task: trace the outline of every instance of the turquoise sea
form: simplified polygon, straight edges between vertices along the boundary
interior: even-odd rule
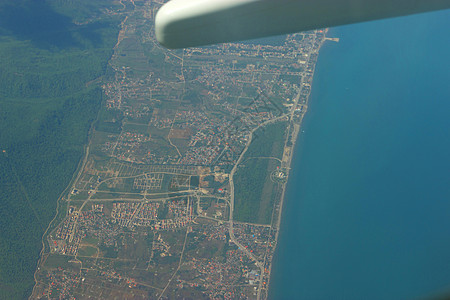
[[[438,12],[340,27],[331,30],[328,36],[341,38],[339,43],[327,42],[320,52],[309,108],[297,146],[286,197],[278,247],[274,262],[270,291],[270,299],[415,299],[450,292],[450,10]]]

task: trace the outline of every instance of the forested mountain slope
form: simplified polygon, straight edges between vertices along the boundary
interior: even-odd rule
[[[0,1],[0,299],[28,298],[34,283],[33,276],[42,246],[41,241],[44,232],[54,215],[58,197],[70,181],[79,161],[83,154],[83,147],[87,140],[89,128],[95,119],[102,100],[102,92],[98,80],[105,72],[116,41],[121,19],[120,10],[122,6],[118,2],[102,0],[90,1],[53,0],[43,1],[24,0],[20,1]]]

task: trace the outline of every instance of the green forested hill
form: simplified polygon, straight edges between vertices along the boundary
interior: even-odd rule
[[[108,6],[113,9],[112,1],[103,0],[97,1],[43,0],[10,1],[0,0],[0,299],[20,299],[28,297],[34,284],[33,276],[41,247],[42,234],[55,213],[57,198],[69,182],[83,153],[83,149],[91,123],[95,119],[102,100],[101,88],[92,84],[87,88],[86,83],[103,75],[117,38],[120,15],[107,16],[103,9]]]

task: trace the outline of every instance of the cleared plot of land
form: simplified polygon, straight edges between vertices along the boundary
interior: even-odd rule
[[[78,251],[79,251],[78,254],[80,256],[95,256],[98,252],[97,248],[89,246],[81,246]]]

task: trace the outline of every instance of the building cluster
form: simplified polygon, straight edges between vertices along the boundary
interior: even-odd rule
[[[80,212],[71,208],[71,211],[64,221],[57,229],[54,236],[50,235],[50,243],[52,252],[67,255],[77,255],[81,241],[88,236],[101,240],[106,246],[111,246],[116,244],[116,237],[124,232],[118,227],[108,221],[103,211],[103,204],[93,204],[92,209]]]
[[[290,35],[284,40],[265,45],[235,43],[167,52],[155,44],[149,27],[144,27],[160,3],[148,1],[134,8],[146,10],[125,19],[111,64],[116,76],[103,86],[106,97],[107,120],[101,120],[105,126],[94,133],[99,136],[85,164],[85,172],[78,178],[68,198],[73,202],[65,219],[49,236],[51,256],[67,258],[65,269],[55,268],[40,274],[47,274],[44,297],[70,299],[77,295],[118,298],[153,298],[168,283],[168,288],[164,296],[187,295],[192,291],[212,299],[238,299],[255,298],[258,292],[265,298],[276,241],[276,227],[230,222],[230,171],[249,142],[251,134],[262,124],[295,116],[299,120],[306,108],[319,48],[325,32],[312,32]],[[120,39],[133,34],[127,41],[133,50],[120,49]],[[137,62],[144,64],[140,70],[135,69]],[[148,13],[148,19],[138,19]],[[76,275],[68,269],[77,269]],[[138,35],[146,31],[145,37]],[[145,40],[145,46],[138,44]]]
[[[128,132],[123,132],[113,141],[106,142],[103,149],[111,152],[112,156],[121,160],[137,163],[192,165],[206,166],[211,165],[233,165],[244,148],[250,132],[258,126],[285,113],[292,108],[292,103],[299,91],[302,76],[304,83],[301,88],[300,103],[309,95],[313,69],[315,64],[314,49],[319,48],[321,33],[308,32],[289,36],[283,40],[275,40],[272,44],[234,43],[202,48],[184,49],[182,58],[173,53],[166,54],[164,64],[168,66],[164,76],[153,70],[146,77],[138,78],[130,75],[129,66],[116,69],[116,79],[104,86],[109,107],[121,110],[125,118],[132,120],[145,116],[150,117],[148,125],[159,130],[169,130],[166,136],[159,137]],[[172,111],[160,108],[161,103],[172,103],[173,101],[182,103],[199,102],[206,104],[209,110],[189,109],[193,105],[179,106],[174,116]],[[166,149],[177,150],[173,154]],[[165,139],[165,143],[161,143],[160,138]],[[181,66],[181,75],[177,73]]]
[[[200,228],[197,229],[198,232],[201,233],[201,237],[206,239],[208,241],[212,241],[217,240],[221,241],[228,242],[229,237],[228,234],[228,228],[226,225],[206,224],[202,224]],[[195,241],[196,240],[200,237],[194,237]]]
[[[167,218],[157,220],[152,228],[156,230],[174,230],[184,228],[189,224],[192,219],[193,215],[193,207],[191,201],[179,201],[175,200],[173,201],[169,201],[165,204],[168,206]]]
[[[189,268],[196,279],[186,280],[182,277],[178,279],[181,286],[184,284],[195,285],[204,290],[207,295],[211,298],[236,299],[247,299],[248,295],[242,291],[242,287],[249,286],[253,291],[259,282],[259,275],[257,270],[251,268],[246,256],[239,250],[228,250],[225,256],[225,260],[214,258],[210,259],[206,258],[200,259],[194,258],[185,264],[184,268]]]
[[[132,76],[129,76],[130,71],[130,67],[124,66],[116,69],[115,80],[107,82],[102,86],[107,100],[106,103],[106,107],[110,109],[120,109],[124,111],[124,115],[130,118],[137,119],[147,118],[151,113],[151,106],[149,106],[148,102],[151,100],[151,90],[149,90],[149,86],[157,86],[157,80],[151,72],[144,78],[136,78]],[[141,102],[139,106],[133,105],[129,101],[133,102],[135,100],[140,100]],[[141,103],[144,99],[147,103],[143,103]]]
[[[172,230],[186,227],[192,217],[192,206],[189,201],[186,202],[182,200],[173,200],[163,204],[157,202],[139,203],[135,202],[115,203],[113,204],[113,208],[111,213],[112,223],[124,227],[133,228],[137,226],[146,227],[156,230]],[[158,218],[158,212],[165,209],[161,209],[160,205],[167,206],[167,211],[164,216]]]
[[[111,247],[112,246],[117,247],[117,238],[123,234],[123,228],[111,222],[109,217],[101,210],[96,209],[94,204],[92,210],[83,211],[80,216],[78,229],[80,232],[83,238],[90,237],[97,239],[102,244],[107,247]],[[97,206],[104,207],[101,204]]]
[[[81,277],[79,273],[72,272],[64,269],[60,267],[56,268],[57,269],[47,271],[44,279],[46,283],[46,287],[38,296],[39,298],[56,299],[76,299],[73,295],[73,291],[79,287],[81,282]]]
[[[152,221],[156,219],[157,211],[159,207],[159,203],[129,203],[113,203],[113,208],[111,214],[112,222],[120,226],[125,227],[133,227],[140,223],[139,221]]]
[[[170,251],[170,245],[162,238],[161,234],[157,234],[157,235],[153,241],[151,250],[152,254],[151,259],[152,259],[154,255],[158,255],[162,257],[170,256],[172,255]]]
[[[142,162],[140,158],[147,152],[140,151],[143,145],[151,140],[150,134],[143,134],[132,132],[122,132],[119,137],[115,142],[116,143],[106,142],[104,145],[104,149],[111,149],[111,156],[126,161],[138,162]]]
[[[262,226],[246,224],[238,223],[234,223],[234,234],[237,241],[251,253],[260,261],[264,260],[264,255],[265,257],[267,251],[267,247],[275,243],[275,236],[271,234],[271,228],[268,226]]]
[[[164,174],[160,173],[151,173],[149,174],[145,174],[142,176],[135,178],[133,184],[133,188],[137,190],[147,191],[148,190],[160,190],[162,187],[162,183],[164,178]]]
[[[51,242],[51,248],[54,252],[62,254],[71,255],[76,255],[78,250],[79,243],[82,238],[82,233],[78,229],[78,224],[79,214],[77,211],[73,211],[59,227],[56,232],[54,238],[50,236]]]

